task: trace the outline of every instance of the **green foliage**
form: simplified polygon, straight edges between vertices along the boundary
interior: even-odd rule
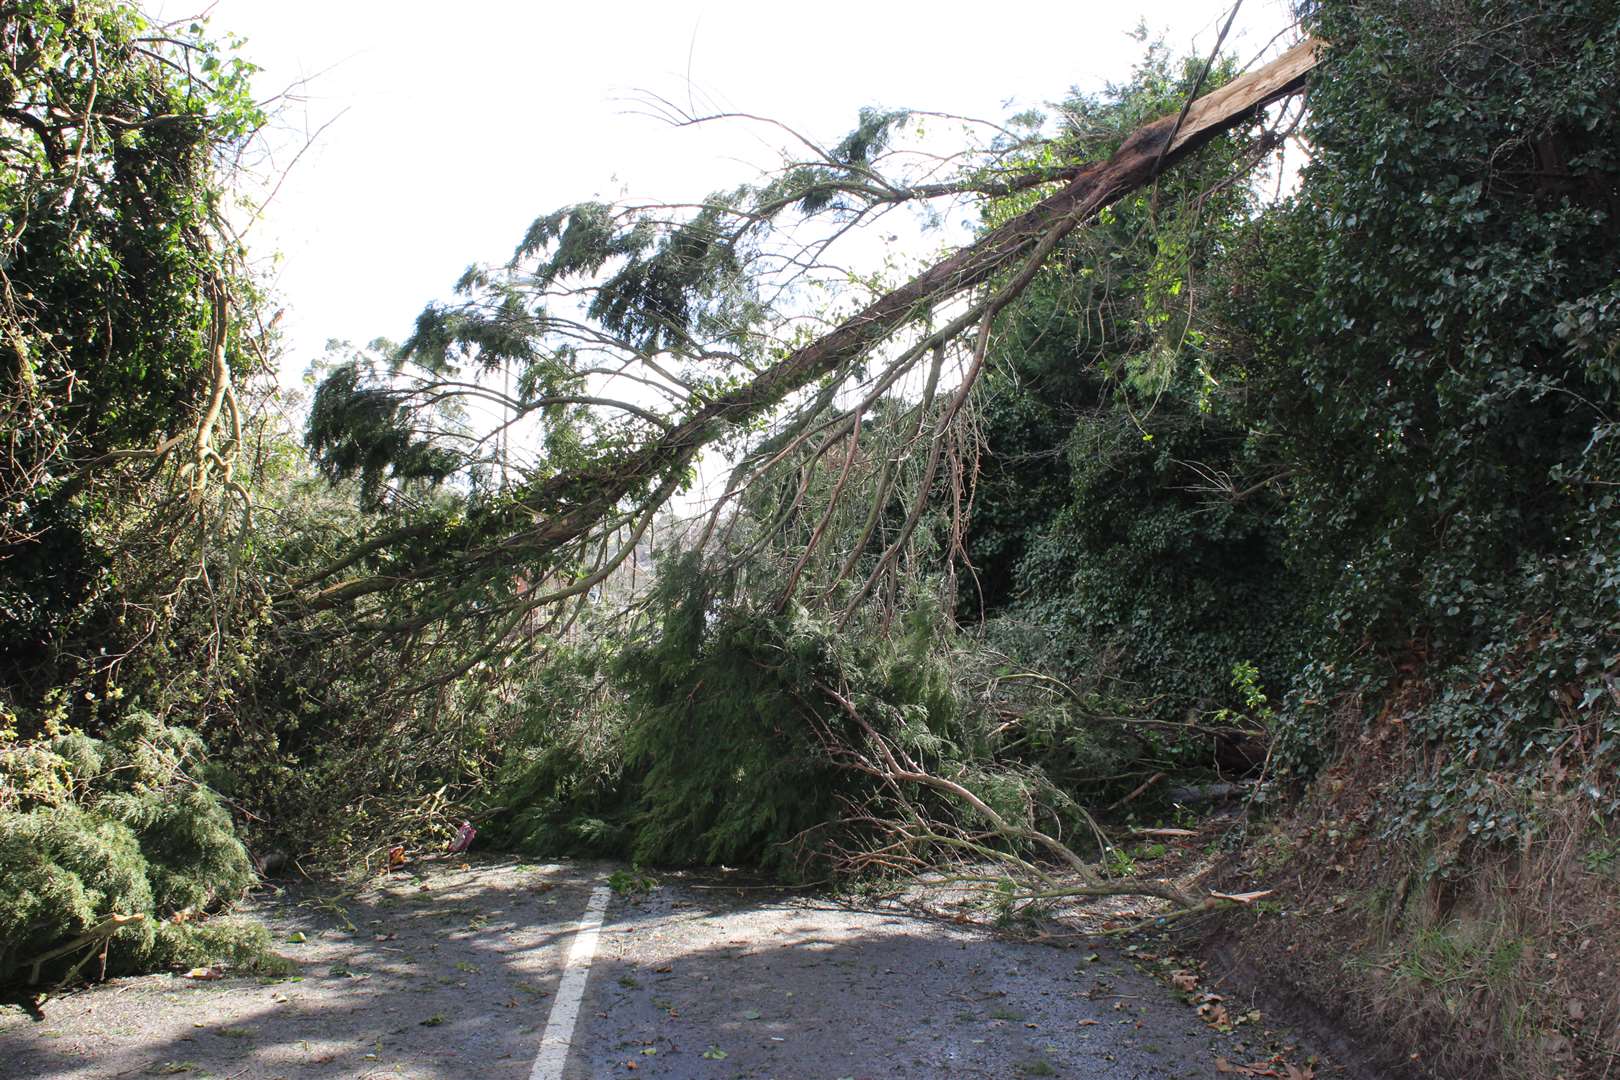
[[[127,446],[170,431],[175,416],[197,401],[206,386],[207,314],[202,285],[226,269],[210,238],[220,196],[218,173],[223,158],[250,136],[263,119],[248,90],[253,68],[204,36],[201,26],[166,28],[162,39],[132,7],[110,0],[70,3],[30,0],[7,5],[0,93],[8,133],[0,142],[0,196],[7,279],[4,320],[18,367],[7,365],[8,389],[47,391],[72,374],[73,394],[61,394],[59,423],[82,453]]]
[[[807,832],[825,829],[837,820],[841,797],[852,794],[858,782],[825,759],[817,729],[828,728],[847,740],[854,733],[828,693],[853,675],[867,682],[856,693],[874,696],[895,711],[911,705],[923,724],[942,724],[949,719],[931,713],[914,686],[898,687],[886,658],[862,652],[860,639],[841,638],[800,610],[768,616],[726,599],[695,565],[667,574],[657,638],[628,648],[620,664],[634,718],[626,733],[626,759],[638,778],[631,853],[645,863],[760,863],[772,867],[791,867],[800,854],[788,846]]]
[[[1232,666],[1230,685],[1239,698],[1238,708],[1224,708],[1216,710],[1212,718],[1217,723],[1239,723],[1252,724],[1264,729],[1272,729],[1276,720],[1276,712],[1269,704],[1269,699],[1261,685],[1259,669],[1250,661],[1239,661]]]
[[[822,216],[831,229],[920,196],[878,174],[912,118],[873,110],[820,160],[683,210],[574,205],[538,219],[505,270],[470,270],[455,302],[427,308],[409,339],[343,355],[314,396],[306,445],[336,489],[318,487],[296,444],[270,426],[241,475],[281,516],[220,543],[218,504],[180,505],[144,452],[195,423],[211,338],[207,291],[222,280],[237,312],[226,346],[234,359],[256,296],[215,226],[228,177],[221,162],[257,124],[240,64],[194,29],[173,33],[201,76],[183,77],[126,7],[39,1],[8,7],[0,47],[0,344],[0,399],[13,452],[0,467],[0,975],[115,912],[149,914],[114,940],[114,969],[255,953],[254,931],[168,917],[216,907],[248,882],[247,861],[215,789],[253,811],[261,838],[334,864],[357,851],[436,840],[483,788],[482,836],[525,851],[627,855],[642,863],[730,863],[811,875],[873,838],[904,798],[971,834],[986,824],[939,794],[848,767],[880,737],[1016,823],[1076,836],[1082,801],[1110,802],[1156,771],[1208,763],[1195,727],[1269,728],[1275,776],[1294,781],[1324,762],[1355,710],[1394,717],[1425,766],[1391,805],[1389,829],[1506,842],[1535,829],[1540,786],[1579,783],[1595,814],[1615,814],[1620,664],[1620,346],[1619,20],[1613,0],[1329,3],[1307,13],[1333,54],[1304,128],[1314,155],[1294,198],[1265,207],[1241,176],[1267,142],[1256,127],[1221,139],[1066,242],[996,326],[982,396],[946,425],[948,386],[906,378],[849,420],[857,445],[824,420],[882,352],[840,354],[781,426],[762,434],[763,402],[726,436],[752,475],[708,550],[670,563],[629,630],[611,630],[590,593],[555,624],[521,608],[537,590],[587,579],[593,553],[651,492],[683,483],[690,458],[641,454],[647,434],[699,420],[720,394],[812,338],[798,312],[769,324],[767,264],[796,266],[775,226]],[[1107,152],[1143,120],[1177,110],[1202,69],[1154,49],[1127,84],[1067,104],[1059,138],[993,146],[954,188],[996,192],[986,223],[1009,221],[1043,194],[1028,179]],[[539,432],[517,482],[475,437],[450,388],[460,385]],[[651,356],[684,388],[654,409],[606,407],[588,394],[612,364]],[[938,472],[919,449],[937,425],[951,441]],[[1120,874],[1162,854],[1147,847],[1107,855]],[[358,602],[309,616],[310,593]],[[956,579],[960,538],[978,575]],[[217,748],[203,786],[201,735]]]
[[[1102,686],[1140,717],[1263,724],[1271,731],[1273,775],[1298,780],[1329,757],[1348,714],[1383,710],[1397,717],[1428,767],[1404,785],[1389,830],[1507,841],[1535,830],[1542,785],[1581,781],[1598,810],[1612,813],[1620,630],[1615,501],[1620,179],[1616,12],[1613,3],[1323,4],[1310,9],[1313,30],[1331,44],[1330,74],[1313,84],[1305,127],[1312,153],[1297,196],[1264,210],[1239,191],[1186,217],[1186,200],[1126,201],[1089,233],[1090,243],[1026,292],[1002,341],[982,420],[988,446],[969,539],[992,632],[1085,687]],[[1102,143],[1162,106],[1171,70],[1151,62],[1111,100],[1079,104],[1075,128]],[[1218,147],[1188,174],[1209,188],[1236,150]]]
[[[1197,488],[1208,486],[1186,463],[1231,460],[1232,435],[1196,416],[1175,417],[1163,402],[1155,415],[1135,423],[1124,408],[1080,421],[1070,439],[1071,500],[1045,529],[1018,571],[1028,616],[1048,627],[1069,652],[1061,660],[1070,670],[1090,668],[1137,688],[1139,699],[1153,699],[1152,714],[1168,719],[1193,719],[1223,703],[1233,661],[1252,657],[1266,671],[1285,669],[1288,660],[1291,594],[1264,498],[1235,500]]]
[[[491,795],[492,837],[529,852],[616,854],[644,864],[744,864],[794,876],[844,869],[833,857],[859,849],[872,833],[888,790],[875,776],[848,766],[852,754],[872,751],[865,723],[923,766],[968,787],[1008,821],[1029,826],[1036,815],[1056,815],[1065,834],[1074,832],[1082,816],[1035,763],[1050,760],[1075,782],[1114,770],[1115,744],[1077,718],[1049,680],[1012,678],[1004,660],[959,637],[924,603],[910,609],[893,635],[866,623],[844,629],[803,605],[775,606],[778,584],[768,574],[745,585],[688,554],[665,565],[648,609],[654,621],[623,647],[572,648],[558,655],[521,700],[530,720],[507,744],[507,757]],[[907,798],[955,820],[965,808],[907,781]]]
[[[0,458],[0,903],[0,982],[29,976],[22,964],[117,914],[146,916],[121,928],[107,950],[108,971],[133,971],[227,953],[246,963],[261,932],[196,921],[241,893],[253,876],[230,815],[202,781],[202,744],[196,733],[234,714],[235,692],[251,673],[269,607],[242,509],[274,471],[276,432],[253,416],[258,389],[246,378],[220,382],[214,364],[244,370],[243,355],[274,343],[251,330],[261,298],[225,216],[239,157],[264,119],[248,87],[253,68],[198,24],[158,26],[118,0],[26,0],[0,12],[0,346],[0,427],[7,450]],[[213,446],[209,470],[226,474],[229,493],[182,470],[199,442]],[[48,963],[41,977],[60,978],[100,949],[92,941]],[[235,388],[204,425],[205,405],[228,384]]]
[[[156,966],[227,959],[240,964],[259,963],[267,939],[261,929],[196,921],[207,912],[240,894],[254,880],[249,860],[219,799],[194,777],[202,764],[202,745],[195,735],[134,712],[103,741],[70,732],[47,740],[15,743],[0,751],[0,943],[0,984],[27,978],[30,961],[84,933],[110,915],[144,915],[112,936],[108,950],[108,972],[140,971]],[[95,943],[50,962],[41,974],[45,983],[71,970]]]
[[[1246,432],[1214,399],[1205,308],[1210,272],[1257,205],[1245,185],[1225,183],[1251,150],[1240,133],[1219,140],[1150,192],[1128,198],[1105,212],[1013,306],[997,343],[981,411],[986,448],[967,542],[978,575],[965,603],[978,614],[1040,628],[1048,641],[1018,656],[1081,683],[1107,686],[1118,708],[1169,724],[1193,720],[1226,702],[1231,664],[1248,657],[1269,673],[1290,667],[1293,595],[1275,528],[1276,500],[1248,450]],[[1066,105],[1075,153],[1104,154],[1139,123],[1177,110],[1204,68],[1201,60],[1177,64],[1155,45],[1128,83]],[[1021,199],[996,206],[991,220],[1020,209]],[[1230,77],[1230,67],[1216,65],[1213,86]]]
[[[197,923],[164,922],[157,924],[151,952],[141,961],[141,968],[189,969],[220,964],[238,973],[253,973],[263,976],[289,975],[296,968],[292,962],[272,952],[273,940],[267,927],[250,919],[230,916],[217,916]]]
[[[789,197],[797,196],[796,207],[810,216],[829,210],[848,212],[858,208],[859,198],[842,189],[845,177],[860,177],[861,173],[888,145],[896,128],[904,124],[911,117],[907,111],[862,108],[856,128],[844,137],[830,152],[828,166],[805,166],[790,173],[779,186],[781,195]]]
[[[0,469],[0,684],[14,706],[33,707],[82,672],[82,657],[118,655],[125,637],[113,592],[145,605],[109,572],[127,518],[122,470],[163,441],[194,425],[210,391],[213,314],[209,293],[220,288],[231,298],[225,350],[233,359],[244,346],[258,294],[220,220],[233,162],[262,120],[247,83],[253,69],[195,25],[157,28],[118,0],[29,0],[6,5],[0,19],[0,337],[0,425],[7,447]]]
[[[633,867],[629,870],[619,869],[609,876],[608,885],[615,892],[628,897],[637,897],[645,895],[657,887],[657,879],[643,873],[639,868]]]
[[[1531,14],[1511,4],[1479,4],[1468,20],[1515,58],[1507,65],[1454,37],[1460,12],[1422,6],[1323,11],[1321,33],[1335,46],[1334,71],[1313,94],[1310,130],[1315,155],[1299,199],[1254,229],[1255,260],[1239,264],[1248,279],[1231,313],[1254,352],[1242,359],[1253,414],[1301,467],[1288,514],[1297,558],[1321,581],[1322,616],[1334,630],[1356,627],[1388,639],[1422,623],[1426,633],[1466,640],[1482,610],[1499,600],[1526,555],[1556,555],[1564,545],[1572,492],[1549,481],[1549,470],[1578,463],[1614,388],[1595,356],[1570,356],[1559,332],[1561,310],[1587,309],[1613,286],[1613,265],[1596,254],[1615,247],[1614,67],[1589,62],[1591,48],[1613,50],[1616,30],[1609,4],[1560,4]]]
[[[518,709],[524,720],[508,741],[490,800],[495,814],[488,833],[495,842],[516,850],[544,854],[600,854],[624,852],[628,843],[627,807],[631,796],[624,783],[625,733],[630,714],[625,695],[611,673],[617,653],[616,643],[607,642],[595,646],[561,649],[521,688]]]
[[[816,681],[841,682],[846,672],[833,637],[801,616],[771,616],[722,599],[694,561],[666,571],[659,585],[657,631],[617,652],[599,649],[571,650],[556,658],[524,698],[532,718],[509,750],[495,799],[504,809],[494,832],[521,849],[545,853],[577,851],[622,854],[648,864],[748,864],[791,870],[803,853],[786,846],[807,830],[826,827],[836,819],[839,793],[852,787],[818,752],[815,725],[838,714]]]
[[[1292,472],[1280,525],[1312,643],[1287,711],[1278,764],[1299,773],[1322,761],[1336,732],[1330,710],[1352,693],[1369,703],[1396,689],[1408,728],[1431,746],[1439,774],[1414,785],[1405,827],[1462,813],[1472,833],[1507,836],[1523,822],[1499,804],[1517,802],[1572,737],[1600,762],[1613,753],[1612,707],[1603,690],[1620,627],[1611,563],[1617,542],[1609,481],[1614,474],[1616,223],[1620,218],[1620,76],[1612,60],[1620,43],[1620,21],[1612,2],[1321,5],[1313,28],[1331,44],[1331,76],[1314,85],[1306,131],[1313,150],[1298,197],[1250,226],[1227,268],[1221,318],[1232,338],[1215,377],[1243,390],[1235,411],[1263,454]],[[1391,657],[1406,676],[1391,682]]]
[[[1616,13],[1612,3],[1519,3],[1317,5],[1313,30],[1331,44],[1330,76],[1313,84],[1305,129],[1313,153],[1296,197],[1263,211],[1240,193],[1184,219],[1186,202],[1129,200],[1091,231],[1092,245],[1023,296],[985,406],[988,455],[968,546],[985,573],[984,614],[1046,631],[1045,657],[1075,678],[1106,680],[1161,719],[1262,720],[1271,731],[1276,775],[1305,777],[1330,754],[1346,708],[1393,707],[1433,768],[1407,785],[1390,828],[1423,833],[1465,823],[1468,836],[1503,841],[1534,827],[1536,790],[1549,776],[1606,776],[1616,748],[1613,680],[1620,620],[1613,564],[1617,320],[1615,261],[1620,184],[1617,132]],[[1080,108],[1078,128],[1101,140],[1150,112],[1170,69],[1149,63],[1124,96]],[[1266,674],[1227,685],[1239,660]],[[1214,184],[1223,160],[1218,147],[1199,182]],[[1590,797],[1607,810],[1616,793],[1600,783]]]
[[[327,373],[318,386],[307,419],[305,443],[327,477],[334,483],[352,477],[358,479],[362,505],[377,509],[391,483],[437,485],[465,465],[461,456],[421,433],[420,424],[405,398],[376,376],[377,360],[363,351],[340,362]],[[371,351],[394,352],[386,343],[377,342]]]

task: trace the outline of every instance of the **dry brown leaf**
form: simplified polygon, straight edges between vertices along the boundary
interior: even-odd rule
[[[1268,889],[1236,894],[1217,892],[1211,892],[1211,898],[1231,901],[1243,904],[1249,904],[1259,899],[1272,895],[1276,891],[1273,889]]]
[[[220,969],[212,967],[195,967],[184,973],[183,978],[202,980],[214,980],[223,978],[224,974]]]
[[[1185,971],[1173,972],[1170,978],[1171,985],[1178,990],[1190,992],[1197,988],[1199,980],[1198,975]]]

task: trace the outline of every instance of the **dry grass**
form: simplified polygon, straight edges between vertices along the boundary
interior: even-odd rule
[[[1287,989],[1371,1041],[1382,1043],[1416,1075],[1487,1080],[1620,1080],[1620,824],[1595,814],[1586,791],[1614,784],[1595,771],[1574,783],[1568,769],[1523,795],[1533,828],[1512,851],[1471,843],[1462,829],[1427,841],[1379,838],[1396,788],[1427,765],[1397,731],[1386,736],[1359,733],[1342,759],[1319,777],[1309,796],[1221,873],[1226,887],[1275,887],[1281,891],[1267,911],[1232,916],[1219,933],[1220,947],[1259,971],[1286,972]]]

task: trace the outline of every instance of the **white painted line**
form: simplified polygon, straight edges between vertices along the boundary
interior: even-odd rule
[[[586,983],[611,891],[608,887],[599,886],[594,889],[578,925],[554,999],[552,1008],[530,1076],[530,1080],[562,1080],[564,1067],[577,1023]]]

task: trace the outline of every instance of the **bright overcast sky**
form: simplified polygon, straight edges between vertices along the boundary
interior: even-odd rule
[[[284,110],[275,167],[284,169],[306,132],[333,121],[293,168],[250,240],[261,257],[280,252],[271,277],[286,306],[286,375],[300,374],[328,339],[402,338],[426,300],[445,296],[461,271],[474,262],[503,261],[536,215],[594,195],[683,200],[754,178],[773,157],[757,139],[740,131],[675,129],[633,111],[632,94],[646,90],[685,103],[691,89],[722,107],[778,118],[826,143],[849,131],[861,106],[910,107],[992,118],[1059,99],[1071,85],[1093,90],[1126,74],[1141,48],[1128,34],[1140,20],[1177,50],[1205,52],[1227,11],[1221,0],[1169,0],[1019,5],[825,1],[816,5],[688,0],[571,3],[464,0],[458,4],[402,0],[217,0],[210,25],[248,38],[243,54],[263,68],[260,91],[267,95],[307,76],[298,101]],[[1247,60],[1291,20],[1285,0],[1246,0],[1228,47]],[[168,0],[148,7],[158,18],[190,15],[196,8]]]

